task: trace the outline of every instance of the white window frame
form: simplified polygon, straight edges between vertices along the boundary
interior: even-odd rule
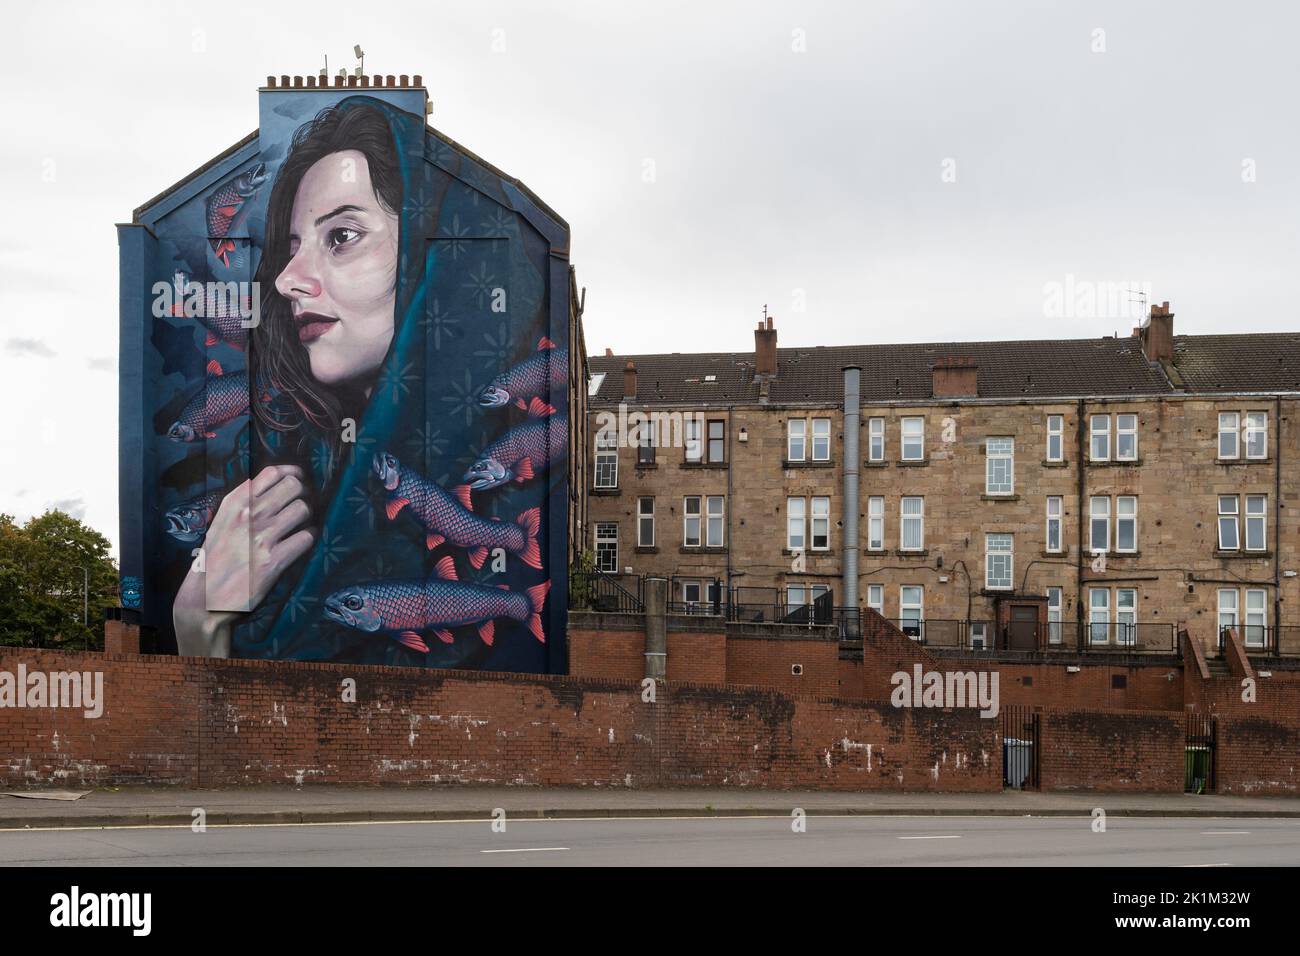
[[[807,508],[806,499],[801,496],[787,496],[787,550],[794,552],[807,550]]]
[[[1109,588],[1089,588],[1088,641],[1092,644],[1110,644],[1110,592]],[[1102,598],[1099,604],[1096,599],[1099,594]],[[1099,611],[1102,616],[1101,621],[1097,620]]]
[[[874,417],[868,419],[868,462],[884,462],[886,454],[885,418]]]
[[[1138,553],[1137,496],[1116,496],[1115,503],[1115,553]],[[1123,538],[1122,531],[1123,524],[1131,524],[1131,530],[1132,546],[1127,548],[1121,546]]]
[[[685,496],[683,500],[683,548],[698,548],[702,546],[704,529],[703,524],[703,504],[701,496],[696,495],[692,496]],[[695,532],[692,536],[692,526]]]
[[[1268,506],[1267,495],[1245,495],[1244,518],[1244,531],[1243,550],[1250,552],[1264,552],[1268,550],[1267,531],[1267,524]],[[1259,546],[1255,548],[1251,546],[1253,527],[1257,527]]]
[[[1047,610],[1048,644],[1060,644],[1062,640],[1063,589],[1059,587],[1048,587],[1046,590],[1048,598]]]
[[[884,617],[884,585],[880,584],[869,584],[867,587],[867,608],[873,610]]]
[[[899,628],[904,630],[907,622],[915,619],[917,634],[909,636],[918,641],[924,641],[924,585],[901,585],[899,592]],[[906,597],[909,590],[914,590],[917,595],[917,600],[913,602],[906,601]],[[911,610],[916,611],[914,616],[908,615]]]
[[[1244,613],[1244,625],[1242,629],[1243,641],[1247,647],[1259,648],[1265,646],[1268,623],[1268,611],[1267,590],[1260,588],[1249,588],[1245,590]],[[1256,598],[1258,602],[1258,608],[1251,608]]]
[[[1138,589],[1125,587],[1115,589],[1115,636],[1117,645],[1132,646],[1137,643],[1137,628]],[[1131,606],[1126,607],[1123,599],[1125,595],[1131,595]]]
[[[801,462],[806,461],[808,437],[808,424],[806,419],[792,418],[787,421],[787,461],[794,462]],[[798,445],[798,454],[795,453],[796,441]]]
[[[1139,459],[1138,442],[1138,415],[1133,413],[1123,413],[1115,415],[1115,461],[1135,461]],[[1124,437],[1131,437],[1132,448],[1126,455],[1123,451]],[[1132,421],[1130,425],[1125,424],[1126,420]]]
[[[1268,413],[1264,411],[1247,411],[1243,417],[1243,440],[1245,456],[1247,460],[1263,460],[1268,458]],[[1261,446],[1258,454],[1251,454],[1252,438],[1257,435],[1259,436]],[[1254,423],[1262,418],[1262,424]]]
[[[654,498],[650,496],[640,496],[637,502],[637,546],[643,548],[655,548],[655,525]],[[648,540],[643,532],[648,527],[649,531]],[[648,511],[646,507],[648,503]]]
[[[901,418],[900,433],[900,452],[902,461],[925,461],[925,447],[924,442],[925,420],[923,416],[910,416]],[[908,455],[909,442],[916,446],[918,453],[914,455]],[[913,433],[909,435],[909,426],[914,426]]]
[[[1057,463],[1064,461],[1063,415],[1054,415],[1048,414],[1046,421],[1046,436],[1045,461]],[[1056,447],[1053,455],[1053,444],[1054,440]]]
[[[987,438],[985,443],[986,457],[986,485],[985,494],[991,496],[1008,496],[1014,494],[1014,457],[1015,446],[1014,437],[1006,436]],[[994,473],[1001,462],[1006,462],[1006,475],[1005,488],[1002,482],[995,484]]]
[[[711,548],[722,548],[726,546],[725,535],[725,496],[717,495],[715,496],[706,496],[705,507],[705,546]]]
[[[830,498],[825,496],[813,496],[810,501],[810,532],[808,540],[810,551],[830,551]],[[817,543],[819,536],[824,538],[825,543],[819,546]]]
[[[609,427],[597,432],[595,443],[594,488],[599,489],[618,489],[618,448],[616,432]],[[605,472],[607,480],[602,483],[602,471]]]
[[[618,522],[597,522],[594,527],[594,538],[597,569],[605,573],[618,573]],[[602,557],[612,553],[612,560],[607,563]]]
[[[1058,554],[1063,552],[1063,498],[1059,496],[1047,496],[1046,502],[1045,550],[1047,553]],[[1056,543],[1053,547],[1053,529],[1055,525]]]
[[[1238,590],[1234,588],[1220,588],[1217,593],[1217,609],[1218,631],[1220,635],[1225,628],[1237,628],[1239,624],[1240,596]],[[1231,597],[1231,602],[1225,602],[1225,597]]]
[[[986,573],[985,587],[989,590],[1012,590],[1014,586],[1014,542],[1013,535],[1009,533],[986,533],[985,563]],[[995,566],[998,572],[995,578]]]
[[[900,551],[906,551],[915,552],[924,550],[924,496],[903,496],[900,501]],[[918,543],[911,547],[906,546],[908,522],[913,522],[917,528],[917,536]],[[908,505],[913,502],[918,503],[918,510],[909,514],[907,510]]]
[[[867,551],[885,551],[885,498],[881,496],[873,496],[868,498],[868,536]]]
[[[1241,551],[1240,505],[1238,495],[1218,495],[1218,519],[1217,523],[1218,541],[1218,551]],[[1230,527],[1233,540],[1230,545],[1225,543],[1224,536],[1225,527]]]
[[[684,430],[685,460],[690,463],[698,463],[703,461],[704,445],[702,435],[703,420],[697,414],[686,417],[684,424]]]
[[[1091,496],[1089,504],[1089,552],[1094,554],[1100,552],[1110,552],[1110,498],[1106,496]],[[1101,522],[1102,535],[1103,539],[1099,545],[1096,538],[1098,522]],[[1103,506],[1100,514],[1098,509],[1099,504]]]
[[[796,609],[806,606],[808,602],[808,586],[801,584],[788,584],[786,588],[786,601],[784,617],[788,616]]]
[[[826,462],[831,460],[831,420],[827,418],[812,418],[811,423],[811,460],[817,462]],[[824,451],[819,454],[819,443],[824,443]]]
[[[1240,413],[1236,412],[1219,412],[1218,417],[1218,430],[1217,459],[1222,460],[1238,460],[1241,454]],[[1230,436],[1232,448],[1231,454],[1224,454],[1224,442],[1225,436]]]
[[[1089,418],[1089,460],[1093,462],[1110,462],[1110,414],[1092,414]],[[1099,453],[1099,441],[1102,446]]]

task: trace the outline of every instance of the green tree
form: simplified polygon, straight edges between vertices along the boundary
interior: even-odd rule
[[[103,647],[103,608],[117,604],[117,568],[111,557],[109,542],[103,535],[64,512],[52,510],[20,527],[11,516],[0,514],[0,644],[51,647]],[[88,626],[83,624],[83,589],[87,574],[82,569],[88,569]]]

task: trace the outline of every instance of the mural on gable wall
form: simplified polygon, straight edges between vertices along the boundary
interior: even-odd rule
[[[148,309],[123,304],[123,408],[143,394],[142,423],[123,437],[123,573],[135,578],[142,621],[183,654],[545,672],[564,671],[568,281],[556,244],[567,254],[567,227],[544,215],[513,183],[435,135],[400,96],[338,91],[280,95],[243,161],[159,213],[138,256],[123,249],[124,287],[138,270]],[[149,341],[133,368],[127,358],[138,337]],[[538,229],[539,218],[555,226],[550,238]]]

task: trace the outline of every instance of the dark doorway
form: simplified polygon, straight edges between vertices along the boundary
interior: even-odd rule
[[[1008,649],[1031,651],[1037,649],[1038,608],[1034,605],[1011,605],[1010,610],[1010,617],[1008,639]]]

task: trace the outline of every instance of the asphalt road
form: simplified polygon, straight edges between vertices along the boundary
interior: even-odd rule
[[[0,831],[0,865],[153,866],[348,866],[640,866],[673,865],[777,866],[789,865],[966,866],[1068,865],[1073,866],[1174,866],[1295,865],[1300,863],[1300,819],[1109,818],[1104,833],[1093,832],[1090,818],[808,816],[804,833],[793,832],[791,817],[735,818],[625,818],[506,821],[506,832],[494,832],[489,821],[209,827],[203,834],[180,827]]]

